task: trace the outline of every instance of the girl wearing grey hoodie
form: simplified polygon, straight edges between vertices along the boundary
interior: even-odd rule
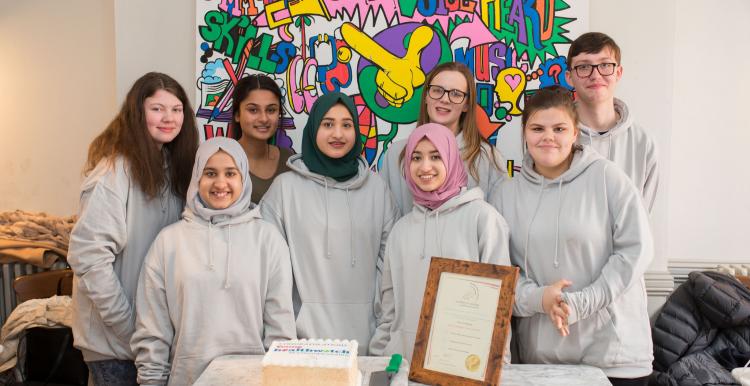
[[[143,260],[153,240],[162,228],[178,220],[187,188],[198,142],[197,131],[190,103],[184,90],[175,80],[164,74],[152,72],[140,77],[128,92],[120,112],[103,132],[91,143],[85,170],[86,177],[81,186],[79,218],[71,234],[68,261],[74,272],[72,329],[75,347],[81,350],[95,385],[136,385],[136,371],[129,342],[134,329],[134,300],[137,283]]]
[[[251,203],[252,190],[247,158],[241,146],[232,139],[217,137],[200,144],[197,154],[182,220],[166,228],[158,235],[145,259],[136,296],[136,330],[131,341],[140,384],[191,385],[215,357],[231,354],[263,354],[275,339],[295,339],[292,299],[292,275],[287,246],[276,228],[261,220],[259,209]]]
[[[507,220],[511,230],[511,261],[522,268],[517,287],[514,315],[520,317],[514,336],[518,342],[521,363],[587,364],[601,368],[614,384],[645,384],[652,369],[652,347],[643,275],[653,256],[653,245],[647,214],[638,191],[623,171],[588,147],[574,144],[578,134],[576,114],[571,94],[563,88],[542,89],[527,102],[522,118],[524,139],[527,149],[520,177],[500,182],[493,191],[491,202]]]
[[[321,96],[312,107],[309,119],[303,131],[302,154],[291,157],[287,163],[291,170],[277,177],[260,203],[263,218],[272,223],[279,229],[289,245],[294,277],[294,301],[298,338],[324,338],[353,339],[359,342],[359,355],[367,355],[367,345],[375,329],[375,314],[376,272],[383,264],[383,253],[388,236],[398,216],[398,211],[384,182],[370,171],[366,162],[361,156],[362,146],[356,109],[350,97],[338,92]]]
[[[399,353],[410,359],[413,351],[431,256],[439,256],[493,264],[510,265],[508,244],[509,238],[508,226],[502,216],[484,200],[484,195],[480,187],[467,189],[467,176],[455,136],[447,127],[433,122],[417,127],[408,138],[402,173],[414,199],[414,205],[410,212],[397,222],[387,243],[384,265],[379,280],[378,308],[383,309],[378,321],[378,327],[370,343],[370,354],[375,355],[388,355]],[[504,357],[509,364],[509,352]]]

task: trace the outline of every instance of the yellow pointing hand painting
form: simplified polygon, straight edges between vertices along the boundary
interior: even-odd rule
[[[396,56],[381,46],[351,23],[344,23],[341,28],[342,35],[347,44],[364,58],[375,64],[379,69],[376,75],[375,79],[378,90],[390,105],[400,108],[404,103],[412,98],[415,89],[423,84],[425,79],[424,73],[420,66],[421,51],[427,46],[433,37],[434,32],[427,26],[421,26],[414,30],[409,41],[406,54],[401,58]]]

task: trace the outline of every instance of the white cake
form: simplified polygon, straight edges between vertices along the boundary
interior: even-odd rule
[[[292,386],[307,385],[314,386],[318,385],[335,386],[358,386],[359,374],[357,367],[357,357],[358,343],[354,340],[344,340],[300,339],[302,340],[274,341],[262,360],[262,377],[264,386]]]

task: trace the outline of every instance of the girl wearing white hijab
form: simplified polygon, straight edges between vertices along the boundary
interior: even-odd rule
[[[136,295],[136,330],[130,344],[136,356],[139,384],[189,385],[193,383],[214,358],[230,354],[263,354],[274,340],[296,338],[292,300],[292,275],[288,248],[282,237],[272,225],[262,221],[257,208],[251,208],[251,188],[247,158],[241,146],[235,140],[217,137],[204,142],[198,149],[182,220],[166,228],[158,235],[145,259]]]

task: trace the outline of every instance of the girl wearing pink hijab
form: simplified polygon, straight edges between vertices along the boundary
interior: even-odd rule
[[[509,232],[506,222],[493,207],[484,201],[484,192],[478,187],[467,189],[467,176],[455,136],[448,128],[435,122],[418,126],[409,136],[404,155],[403,170],[407,184],[414,198],[414,207],[397,222],[391,232],[387,243],[383,266],[379,273],[379,291],[376,299],[377,327],[369,347],[371,355],[389,355],[398,353],[411,360],[419,320],[424,290],[431,257],[436,256],[510,266],[509,251]]]

